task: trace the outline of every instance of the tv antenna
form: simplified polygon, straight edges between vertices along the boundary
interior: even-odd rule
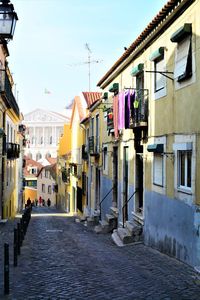
[[[91,54],[92,52],[90,48],[88,43],[85,43],[85,47],[88,52],[88,59],[87,61],[73,64],[66,64],[69,66],[76,66],[86,64],[88,64],[88,73],[89,89],[89,93],[91,89],[91,63],[100,63],[103,61],[101,60],[91,60]]]

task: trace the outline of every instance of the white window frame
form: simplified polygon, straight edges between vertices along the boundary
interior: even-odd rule
[[[190,185],[189,187],[187,182],[188,180],[188,166],[189,162],[188,161],[188,157],[187,155],[188,153],[191,154],[190,161],[190,170],[192,170],[192,150],[178,150],[177,153],[178,161],[177,159],[178,167],[178,171],[177,175],[178,177],[177,181],[178,185],[177,188],[181,190],[191,191],[192,186],[191,185],[191,175],[193,174],[190,174]],[[181,158],[183,154],[184,156],[184,174],[182,174],[182,169]],[[184,184],[182,184],[182,183],[182,175],[184,175],[184,180],[183,178]]]
[[[103,148],[103,174],[108,175],[108,148],[109,147],[105,146]]]
[[[196,165],[196,138],[195,134],[190,134],[192,135],[175,135],[175,137],[173,147],[175,157],[174,166],[175,166],[174,171],[174,183],[175,197],[183,201],[189,205],[193,204],[195,200],[195,187]],[[180,185],[180,175],[179,168],[180,170],[179,157],[180,151],[192,151],[191,162],[191,187],[188,188],[187,186]]]

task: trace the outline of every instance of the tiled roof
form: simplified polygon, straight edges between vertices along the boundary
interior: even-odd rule
[[[42,164],[41,164],[36,161],[31,159],[27,156],[24,156],[24,158],[26,162],[26,164],[24,170],[24,175],[25,177],[32,176],[30,177],[35,177],[38,175],[36,174],[30,174],[29,170],[27,170],[31,167],[37,167],[38,172],[42,169],[43,165],[42,167]]]
[[[87,104],[88,108],[101,98],[102,94],[103,93],[97,92],[82,92]]]
[[[121,63],[125,61],[136,48],[153,32],[154,28],[155,30],[159,24],[166,19],[171,12],[182,3],[183,4],[188,4],[188,5],[195,1],[196,0],[169,0],[159,12],[147,26],[144,30],[130,46],[116,62],[97,84],[97,86],[101,86],[102,83],[119,67]]]

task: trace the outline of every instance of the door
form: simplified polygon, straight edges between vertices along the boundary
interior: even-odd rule
[[[95,205],[95,209],[97,210],[99,209],[100,199],[100,171],[97,167],[96,169],[96,174],[95,178],[96,176],[95,180],[96,178],[95,183],[95,194],[96,198]]]
[[[83,212],[82,207],[82,189],[79,187],[77,187],[77,207],[79,211]]]
[[[135,212],[140,215],[143,215],[143,153],[136,153],[136,186],[137,192],[135,196]]]
[[[124,221],[127,221],[128,219],[128,206],[127,202],[128,198],[128,147],[124,147],[124,153],[123,158],[124,156],[123,163],[123,173],[124,177],[123,184],[123,209],[122,213],[123,215]]]
[[[113,207],[117,207],[118,197],[118,149],[119,148],[115,147],[113,149],[113,203]]]

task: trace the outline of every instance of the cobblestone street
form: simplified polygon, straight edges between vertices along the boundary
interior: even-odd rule
[[[190,267],[141,244],[124,247],[118,247],[112,243],[110,234],[95,234],[91,229],[87,228],[81,223],[75,223],[73,217],[67,217],[63,214],[57,214],[55,209],[46,207],[42,208],[33,208],[32,217],[21,250],[21,254],[18,258],[18,266],[14,268],[13,261],[12,242],[14,223],[9,223],[0,227],[1,239],[1,272],[0,299],[15,299],[19,300],[34,299],[89,299],[93,300],[100,299],[167,299],[200,299],[200,281],[198,275]],[[10,296],[3,296],[3,253],[2,249],[4,241],[10,241]]]

